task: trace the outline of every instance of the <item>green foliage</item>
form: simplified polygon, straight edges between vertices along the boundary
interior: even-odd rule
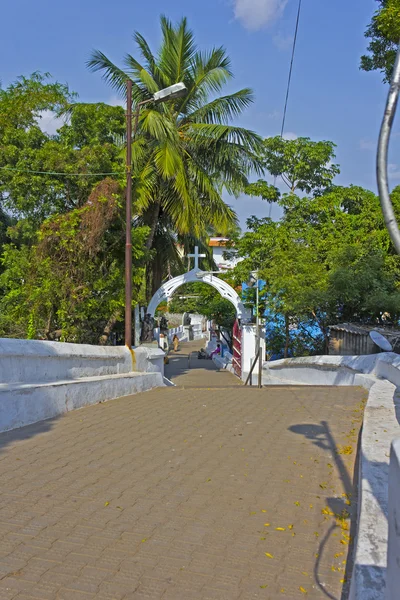
[[[120,106],[110,106],[103,103],[88,104],[80,103],[74,103],[69,108],[69,112],[70,116],[69,123],[60,128],[58,133],[62,142],[68,146],[76,148],[83,148],[87,146],[96,146],[107,144],[114,144],[120,139],[124,139],[125,133],[125,110]]]
[[[400,38],[400,0],[377,0],[379,4],[379,8],[375,13],[365,33],[366,38],[370,39],[368,50],[369,54],[365,55],[361,57],[361,69],[368,71],[379,70],[384,76],[384,82],[390,82]]]
[[[284,195],[279,202],[284,210],[284,216],[279,223],[266,219],[251,218],[248,222],[249,230],[236,243],[236,252],[245,259],[235,268],[237,282],[246,281],[249,272],[258,269],[260,278],[266,280],[267,306],[273,318],[277,319],[270,342],[272,348],[301,353],[326,351],[328,325],[343,321],[383,324],[384,320],[397,324],[400,317],[400,261],[391,244],[383,219],[378,198],[371,192],[355,186],[345,187],[332,187],[316,197],[300,198],[294,194]],[[400,189],[396,188],[391,195],[396,211],[400,209]],[[319,329],[323,340],[317,333]]]
[[[272,176],[281,177],[292,193],[298,190],[308,193],[320,193],[331,185],[334,178],[340,171],[338,165],[330,163],[335,157],[334,150],[335,144],[328,141],[322,141],[316,142],[302,137],[291,140],[286,140],[278,136],[273,138],[267,138],[264,142],[264,163],[267,170]]]
[[[189,236],[197,241],[205,241],[209,227],[225,234],[237,223],[236,213],[223,201],[222,189],[236,195],[243,192],[248,183],[249,173],[262,173],[262,165],[258,156],[262,147],[260,136],[250,131],[230,123],[254,101],[252,91],[247,88],[225,95],[220,95],[233,77],[230,60],[224,48],[219,47],[203,52],[198,49],[193,32],[189,28],[185,18],[175,25],[163,16],[160,21],[161,29],[161,41],[158,51],[154,53],[142,35],[135,31],[134,38],[138,51],[136,56],[126,55],[121,69],[100,51],[93,52],[87,66],[93,71],[100,71],[107,82],[123,97],[127,78],[132,78],[134,104],[150,98],[155,92],[182,80],[188,91],[185,97],[159,104],[149,103],[141,111],[138,132],[133,145],[133,167],[135,210],[150,230],[146,248],[154,250],[153,262],[162,251],[153,244],[158,223],[162,221],[164,230],[181,243]],[[150,263],[149,268],[156,276],[150,276],[157,286],[161,283],[160,278],[159,264]],[[161,260],[165,268],[168,264],[161,253]]]
[[[0,278],[3,295],[0,301],[0,334],[4,336],[52,339],[75,342],[99,343],[100,337],[112,315],[122,311],[124,303],[124,287],[123,254],[124,224],[120,215],[122,205],[121,190],[116,182],[105,180],[93,192],[83,207],[49,219],[43,223],[33,244],[19,247],[13,242],[5,246],[2,260],[4,271]],[[139,285],[143,277],[144,240],[148,232],[146,228],[133,229],[133,284]]]
[[[191,283],[181,287],[174,295],[169,305],[169,311],[173,313],[181,313],[185,312],[201,314],[209,320],[213,320],[219,328],[232,329],[236,316],[236,312],[234,306],[227,300],[221,297],[218,291],[214,288],[201,282],[196,283]]]
[[[20,78],[5,90],[0,90],[0,199],[4,208],[21,217],[34,221],[38,225],[49,216],[83,207],[94,186],[105,176],[89,177],[88,173],[102,173],[123,172],[123,163],[118,146],[112,143],[112,137],[121,133],[123,122],[123,110],[118,107],[108,107],[104,105],[81,105],[72,103],[75,97],[64,85],[49,82],[49,75],[34,74],[29,78]],[[71,113],[70,122],[65,124],[54,137],[40,130],[40,116],[43,111],[52,111],[57,115]],[[61,175],[51,173],[67,173]]]

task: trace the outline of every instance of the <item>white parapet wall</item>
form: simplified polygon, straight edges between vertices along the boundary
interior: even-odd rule
[[[389,478],[389,537],[388,548],[387,585],[387,599],[398,598],[400,594],[400,439],[393,441],[391,452]]]
[[[156,347],[141,346],[131,351],[125,347],[96,346],[32,340],[0,339],[0,431],[7,431],[46,419],[54,418],[65,412],[91,404],[133,394],[137,392],[164,385],[163,379],[164,367],[164,353]]]
[[[354,563],[350,593],[350,600],[398,600],[400,596],[400,543],[400,476],[398,454],[392,461],[391,468],[392,508],[389,516],[388,502],[390,445],[393,439],[400,436],[400,426],[397,416],[400,406],[396,391],[400,385],[400,356],[391,352],[365,356],[320,356],[281,360],[263,364],[263,385],[350,385],[361,386],[368,390],[368,399],[365,407],[359,458],[359,490],[357,535],[354,554]],[[391,541],[390,558],[388,562],[388,537]],[[400,442],[394,449],[400,454]]]

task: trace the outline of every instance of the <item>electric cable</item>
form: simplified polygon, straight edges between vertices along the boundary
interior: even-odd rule
[[[24,169],[1,166],[0,169],[3,170],[22,173],[39,174],[43,174],[61,176],[67,176],[90,177],[105,176],[114,175],[123,175],[125,172],[117,172],[95,173],[73,173],[63,172],[43,171]]]
[[[294,60],[297,42],[298,33],[300,17],[302,5],[302,0],[299,0],[298,7],[293,43],[292,50],[289,72],[286,91],[285,101],[282,122],[280,137],[281,139],[283,138],[284,128],[286,120],[287,110],[289,98],[290,91]],[[269,213],[268,217],[271,218],[272,206],[270,202]],[[274,179],[274,188],[276,185],[277,175]]]

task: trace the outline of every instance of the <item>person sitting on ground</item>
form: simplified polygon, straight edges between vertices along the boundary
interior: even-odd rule
[[[179,339],[177,335],[175,334],[173,338],[173,343],[174,351],[176,352],[178,351],[179,343]]]
[[[217,355],[221,354],[221,347],[220,343],[217,343],[217,347],[210,355],[211,360],[215,355]]]

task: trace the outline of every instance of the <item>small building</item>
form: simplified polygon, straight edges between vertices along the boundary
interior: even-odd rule
[[[212,237],[209,241],[209,246],[212,250],[213,258],[219,270],[226,271],[232,269],[236,266],[240,259],[230,259],[224,258],[224,254],[227,250],[227,247],[230,241],[228,238],[220,237]]]
[[[380,348],[373,342],[369,335],[371,331],[377,331],[387,338],[391,344],[394,352],[400,352],[400,330],[396,330],[391,328],[387,328],[358,324],[343,323],[335,325],[329,327],[330,332],[329,343],[329,355],[335,355],[348,356],[373,354],[381,352]]]

